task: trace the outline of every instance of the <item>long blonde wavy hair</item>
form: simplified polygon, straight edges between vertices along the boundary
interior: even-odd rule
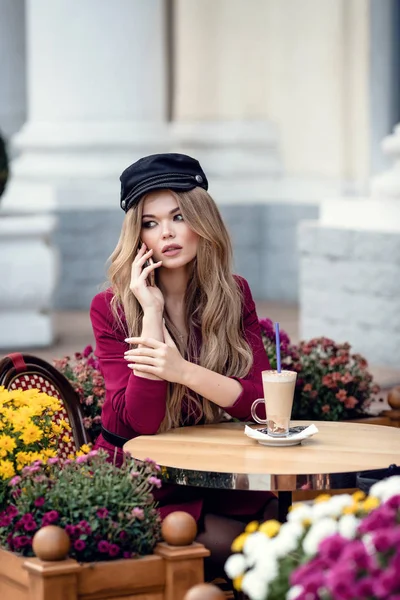
[[[232,249],[229,236],[218,209],[210,195],[199,186],[188,192],[171,192],[176,199],[186,224],[199,235],[199,239],[196,258],[192,261],[185,296],[185,318],[188,334],[187,343],[183,342],[166,309],[164,313],[165,322],[181,354],[191,361],[213,371],[226,376],[243,377],[250,371],[253,361],[252,352],[244,336],[242,320],[242,293],[232,274]],[[131,266],[140,244],[144,197],[138,205],[127,212],[118,243],[110,258],[108,277],[114,294],[111,305],[116,321],[121,325],[121,307],[126,318],[126,335],[139,337],[142,327],[143,309],[130,290]],[[181,424],[182,400],[186,394],[188,401],[188,415],[194,415],[197,423],[201,420],[207,423],[217,422],[220,418],[222,410],[219,406],[196,394],[182,385],[169,383],[168,387],[166,415],[158,431],[166,431]],[[195,331],[201,332],[201,348]],[[156,286],[159,274],[156,269]]]

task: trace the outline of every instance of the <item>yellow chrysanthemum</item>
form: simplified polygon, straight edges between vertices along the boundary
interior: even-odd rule
[[[14,476],[15,474],[15,470],[12,462],[8,460],[0,460],[0,478],[3,479],[8,479]]]
[[[42,452],[44,459],[52,458],[57,456],[57,452],[55,449],[51,449],[47,448],[46,450],[45,448]]]
[[[380,503],[379,499],[373,496],[370,496],[366,498],[366,499],[361,505],[362,509],[365,511],[369,512],[373,510],[378,507]]]
[[[321,503],[329,501],[331,498],[332,497],[328,494],[322,494],[315,498],[314,503]]]
[[[233,552],[241,552],[243,549],[245,543],[249,535],[248,533],[242,533],[234,540],[232,544],[231,549]]]
[[[363,500],[366,498],[366,494],[362,491],[360,490],[358,490],[352,494],[352,498],[354,502],[358,502]]]
[[[358,512],[359,508],[359,504],[357,503],[353,503],[352,505],[346,506],[343,509],[343,514],[354,514]]]
[[[296,502],[296,503],[291,505],[289,508],[288,512],[291,512],[296,510],[300,508],[305,505],[301,502]]]
[[[43,462],[45,462],[45,457],[43,453],[41,452],[35,451],[37,452],[31,452],[27,453],[28,455],[29,461],[28,465],[29,464],[37,460],[39,460]]]
[[[72,431],[72,429],[70,425],[66,420],[62,419],[61,419],[59,423],[63,430],[68,431]]]
[[[0,457],[2,468],[2,477],[9,473],[13,476],[15,468],[19,471],[36,460],[45,461],[49,458],[57,455],[57,444],[55,438],[66,433],[71,428],[66,419],[58,426],[53,421],[53,413],[61,411],[62,403],[57,398],[44,393],[39,388],[8,390],[0,386]]]
[[[84,454],[88,454],[91,450],[91,447],[89,445],[85,444],[83,444],[80,448],[80,452]]]
[[[71,440],[70,436],[66,435],[65,435],[60,439],[65,443],[69,443]]]
[[[26,427],[32,423],[31,418],[24,410],[24,406],[16,411],[14,413],[8,420],[12,425],[14,431],[18,432],[22,432]]]
[[[243,578],[243,575],[233,579],[233,586],[235,590],[240,591],[241,591]]]
[[[23,431],[20,436],[20,438],[24,444],[28,445],[41,440],[43,436],[43,433],[39,427],[33,424],[29,424]]]
[[[245,529],[245,532],[248,533],[253,533],[258,530],[259,524],[257,521],[253,521],[249,523],[248,523]]]
[[[265,534],[266,535],[270,538],[275,537],[278,533],[282,524],[278,521],[273,519],[265,522],[260,525],[259,530],[260,532]]]
[[[8,435],[0,435],[0,458],[4,458],[7,454],[13,452],[16,446],[16,444],[15,439]]]

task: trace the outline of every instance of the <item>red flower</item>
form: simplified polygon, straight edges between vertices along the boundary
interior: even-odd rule
[[[341,377],[341,381],[343,384],[347,384],[353,382],[354,379],[352,375],[348,372],[347,372]]]
[[[336,383],[333,381],[332,374],[326,374],[322,379],[322,385],[330,389],[335,388],[336,388]]]
[[[84,355],[82,356],[86,358],[88,357],[93,353],[93,349],[91,345],[89,345],[85,347],[82,354]]]
[[[114,557],[115,557],[119,554],[120,550],[119,546],[115,544],[110,544],[109,547],[108,552],[109,556]]]
[[[321,409],[324,414],[326,414],[330,412],[330,406],[328,404],[324,404],[326,405],[323,405]]]
[[[353,409],[358,403],[358,400],[353,396],[349,396],[345,401],[345,407],[349,409]]]
[[[346,390],[342,389],[334,395],[340,402],[345,402],[345,401],[347,398],[347,394]]]
[[[78,539],[79,540],[75,540],[73,546],[74,544],[74,549],[78,551],[82,551],[86,548],[86,544],[84,540]]]

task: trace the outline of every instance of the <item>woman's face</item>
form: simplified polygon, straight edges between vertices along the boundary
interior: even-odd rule
[[[142,221],[141,240],[149,249],[153,249],[153,262],[162,261],[162,267],[173,269],[187,265],[196,257],[198,244],[200,236],[192,230],[184,221],[178,204],[172,193],[168,190],[160,190],[149,193],[144,200]]]

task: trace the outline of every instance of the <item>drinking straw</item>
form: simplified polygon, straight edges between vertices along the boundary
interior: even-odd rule
[[[279,324],[277,321],[275,324],[276,350],[277,362],[277,370],[279,374],[281,371],[281,362],[280,341]]]

